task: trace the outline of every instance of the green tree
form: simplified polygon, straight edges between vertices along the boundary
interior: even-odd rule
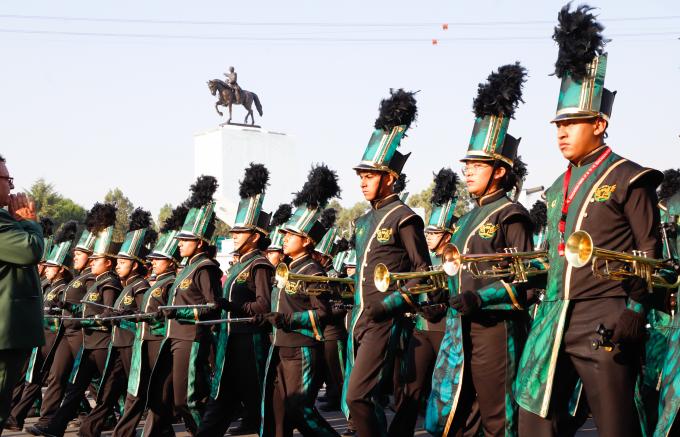
[[[165,203],[161,208],[159,212],[158,218],[157,220],[158,228],[162,227],[164,223],[171,214],[172,213],[173,207],[170,203]]]
[[[114,241],[123,241],[129,226],[129,217],[134,209],[134,205],[123,193],[118,187],[113,189],[109,190],[104,199],[105,202],[114,204],[117,208],[116,219],[116,223],[114,229],[114,233],[113,237]]]
[[[85,220],[86,210],[81,206],[77,204],[70,199],[64,197],[55,190],[53,185],[40,178],[31,187],[26,193],[35,200],[38,215],[51,218],[57,226],[69,220],[75,220],[81,223]]]
[[[336,225],[340,229],[342,234],[347,237],[352,228],[352,222],[365,213],[369,206],[367,202],[363,201],[355,203],[352,207],[348,208],[343,207],[338,200],[334,200],[327,206],[334,208],[338,212],[337,216]]]

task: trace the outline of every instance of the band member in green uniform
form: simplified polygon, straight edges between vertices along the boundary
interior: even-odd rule
[[[422,400],[428,391],[436,359],[445,329],[446,304],[428,302],[428,294],[420,294],[418,298],[420,307],[416,317],[414,332],[408,343],[404,360],[404,371],[401,372],[399,380],[400,396],[394,396],[397,400],[395,414],[388,431],[389,436],[413,436]],[[457,176],[450,168],[442,168],[435,176],[431,199],[432,209],[425,232],[426,241],[431,254],[432,266],[441,265],[441,256],[452,235],[456,218],[454,214],[457,201]],[[445,302],[448,296],[439,296],[441,301]]]
[[[69,252],[77,231],[77,221],[68,221],[58,230],[50,244],[51,250],[44,260],[44,275],[49,284],[43,296],[45,311],[44,328],[46,344],[39,348],[34,348],[29,361],[22,396],[14,406],[5,424],[5,429],[21,431],[25,420],[35,402],[41,398],[43,385],[46,381],[58,344],[63,339],[63,330],[60,330],[60,320],[54,316],[60,314],[61,310],[57,306],[67,285],[73,278],[69,270],[72,260]]]
[[[331,311],[329,296],[308,294],[304,291],[308,287],[314,287],[315,283],[306,283],[290,279],[286,284],[280,283],[272,290],[272,312],[263,317],[274,326],[273,340],[268,359],[262,403],[262,419],[261,436],[290,437],[296,427],[305,436],[338,436],[337,432],[320,414],[314,405],[322,378],[321,373],[323,330]],[[335,173],[322,164],[312,168],[305,184],[300,192],[296,193],[293,203],[296,207],[295,212],[280,231],[284,233],[283,251],[291,260],[289,267],[291,273],[316,276],[325,276],[323,268],[313,260],[311,253],[328,229],[319,221],[321,211],[331,198],[338,196],[340,191]]]
[[[111,204],[95,204],[87,224],[89,231],[96,236],[91,258],[91,270],[96,280],[88,289],[83,299],[82,316],[87,319],[79,322],[83,332],[83,342],[80,353],[80,358],[74,365],[71,383],[57,412],[42,431],[42,435],[63,435],[68,423],[75,415],[84,394],[94,377],[99,376],[104,380],[108,350],[111,340],[111,325],[98,320],[107,308],[112,307],[122,288],[120,281],[114,271],[116,258],[120,244],[113,241],[113,233],[116,216],[116,207]]]
[[[658,317],[656,321],[656,329],[661,332],[666,341],[665,348],[661,347],[657,353],[663,351],[663,355],[655,357],[658,371],[654,374],[659,392],[658,416],[653,433],[654,437],[661,437],[675,435],[680,432],[680,421],[677,416],[680,409],[680,345],[680,320],[677,315],[680,308],[678,301],[678,288],[667,290],[661,303],[656,305],[659,309],[655,311]],[[680,169],[669,169],[664,172],[664,180],[659,190],[659,207],[661,211],[662,231],[664,239],[663,258],[674,260],[676,267],[680,262]],[[647,405],[647,411],[655,409],[656,405]]]
[[[560,45],[555,74],[562,80],[555,120],[559,151],[568,162],[567,169],[546,192],[548,219],[546,238],[549,251],[549,269],[545,296],[538,308],[520,363],[514,396],[521,407],[519,429],[521,436],[543,436],[562,435],[558,417],[564,414],[576,379],[580,378],[599,435],[623,437],[639,434],[639,427],[633,401],[640,360],[649,292],[647,282],[633,277],[622,282],[594,275],[589,267],[578,268],[566,262],[566,239],[576,231],[588,231],[595,247],[620,252],[642,251],[648,258],[660,257],[659,220],[656,189],[662,178],[662,173],[641,166],[618,155],[605,142],[615,93],[604,88],[607,56],[603,51],[602,25],[596,21],[589,6],[583,5],[572,11],[567,4],[559,13],[559,23],[552,38]],[[591,344],[599,324],[612,332],[611,340],[616,346],[592,348]]]
[[[182,226],[188,212],[188,207],[179,204],[172,212],[161,227],[157,243],[146,258],[151,260],[154,282],[144,293],[138,307],[137,325],[134,339],[124,412],[115,427],[113,433],[114,437],[136,437],[136,428],[140,421],[145,409],[150,375],[156,361],[165,332],[165,319],[158,307],[167,304],[168,293],[175,279],[175,271],[178,263],[181,259],[178,247],[178,241],[175,237]]]
[[[130,215],[128,232],[122,245],[116,256],[117,261],[115,269],[119,279],[124,287],[112,306],[101,314],[102,318],[132,315],[137,308],[145,291],[150,287],[145,278],[146,270],[143,260],[149,251],[149,247],[155,243],[156,233],[151,227],[151,214],[138,207]],[[126,393],[127,382],[130,374],[135,325],[134,320],[113,320],[104,322],[111,325],[112,331],[105,368],[96,397],[96,407],[81,421],[79,433],[83,436],[99,436],[104,428],[106,419],[113,411],[120,398]]]
[[[48,384],[44,394],[40,412],[40,417],[35,425],[25,430],[34,435],[40,435],[41,431],[56,414],[66,391],[73,367],[78,359],[83,342],[83,333],[79,323],[62,319],[59,329],[63,339],[57,343],[51,368],[49,369]],[[94,283],[95,278],[91,271],[89,258],[93,250],[96,236],[86,228],[81,234],[73,251],[73,270],[77,273],[73,280],[69,282],[56,305],[61,311],[62,317],[80,317],[82,313],[81,301],[90,287]],[[91,218],[95,208],[93,207],[87,214],[86,223],[91,223]]]
[[[374,124],[375,129],[360,163],[355,167],[365,199],[371,203],[371,209],[356,220],[356,239],[357,267],[353,313],[348,335],[348,348],[342,408],[347,417],[351,416],[358,435],[368,437],[385,435],[387,428],[383,410],[373,400],[380,395],[381,382],[392,383],[394,341],[399,337],[399,325],[395,320],[408,308],[415,310],[415,301],[406,293],[392,287],[386,295],[377,290],[373,278],[373,271],[378,263],[384,263],[392,273],[429,270],[430,260],[423,231],[424,221],[394,194],[394,186],[408,157],[396,150],[403,136],[416,117],[417,109],[414,94],[400,89],[390,91],[391,96],[381,102],[379,116]],[[421,281],[408,281],[407,287]]]
[[[215,250],[210,248],[215,230],[215,219],[213,195],[217,188],[217,180],[211,176],[200,176],[191,188],[192,194],[186,205],[190,208],[181,231],[177,235],[180,255],[188,260],[171,287],[168,304],[181,307],[163,310],[167,320],[167,329],[156,364],[153,369],[149,388],[148,413],[143,434],[148,437],[163,435],[174,419],[173,408],[181,416],[188,431],[194,435],[198,430],[205,405],[209,396],[209,356],[212,339],[209,325],[195,325],[196,321],[212,319],[217,315],[216,300],[220,293],[222,272],[218,264],[210,255]]]
[[[517,408],[512,399],[512,386],[522,345],[526,336],[527,316],[525,311],[527,283],[519,283],[515,277],[502,278],[478,276],[471,269],[463,268],[453,279],[445,335],[442,341],[434,372],[426,417],[426,429],[434,435],[475,435],[481,431],[487,436],[514,436],[517,431]],[[501,253],[509,249],[525,253],[533,249],[531,220],[525,208],[510,197],[520,192],[526,169],[517,155],[519,140],[507,133],[510,120],[522,99],[522,88],[526,78],[526,70],[518,63],[501,66],[487,78],[487,82],[480,84],[473,106],[476,117],[467,153],[462,160],[466,187],[474,201],[473,209],[459,218],[451,239],[462,254],[490,254]],[[492,269],[496,263],[484,263],[480,269]]]
[[[197,436],[211,436],[224,435],[232,421],[236,420],[243,407],[247,413],[242,425],[233,432],[240,434],[258,433],[260,427],[259,412],[267,356],[270,346],[268,327],[250,323],[222,323],[217,325],[217,339],[216,364],[212,382],[212,391]],[[224,318],[246,318],[269,313],[271,309],[271,292],[274,267],[262,253],[271,214],[261,211],[270,174],[264,165],[251,163],[246,170],[239,189],[240,200],[234,225],[230,231],[234,244],[234,250],[238,255],[238,261],[230,268],[224,284],[222,296],[217,300]]]
[[[283,253],[283,233],[279,232],[281,228],[290,218],[292,214],[292,207],[288,204],[281,204],[272,216],[269,226],[269,235],[270,243],[264,252],[267,258],[273,266],[277,266],[279,263],[284,262],[285,255]]]

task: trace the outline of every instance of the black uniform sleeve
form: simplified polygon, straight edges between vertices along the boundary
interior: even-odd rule
[[[272,271],[268,266],[263,265],[253,267],[253,271],[256,296],[255,301],[243,303],[242,310],[249,315],[262,314],[267,313],[271,311]]]
[[[415,215],[410,217],[400,224],[399,229],[399,237],[408,255],[412,267],[412,271],[429,271],[431,262],[424,234],[424,224],[421,218]],[[406,282],[406,286],[409,287],[420,283],[424,280],[414,279]]]
[[[205,303],[210,303],[215,304],[215,297],[220,294],[221,284],[221,271],[217,268],[203,268],[197,272],[195,278],[198,288],[203,296]],[[195,310],[199,320],[211,319],[217,317],[219,313],[219,309],[215,308],[204,308]]]

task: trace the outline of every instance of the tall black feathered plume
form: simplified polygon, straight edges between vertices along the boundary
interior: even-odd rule
[[[160,229],[162,233],[168,232],[174,230],[180,230],[183,225],[189,210],[189,209],[185,204],[181,204],[172,210],[170,215],[164,222]]]
[[[356,234],[357,233],[353,232],[348,242],[349,242],[349,248],[350,250],[354,250],[356,247]]]
[[[262,164],[250,163],[250,167],[246,168],[244,179],[240,183],[239,194],[242,199],[251,197],[265,192],[269,179],[269,170]]]
[[[338,253],[346,251],[350,249],[350,245],[349,241],[345,238],[340,238],[336,243],[337,251]]]
[[[473,110],[477,118],[489,115],[501,115],[505,117],[514,117],[514,113],[520,102],[524,102],[522,98],[522,89],[527,76],[527,70],[518,63],[503,65],[489,75],[486,82],[478,84],[478,94],[473,102]]]
[[[325,207],[330,199],[334,197],[339,197],[341,190],[338,184],[338,177],[335,171],[331,170],[324,164],[320,164],[311,168],[307,180],[300,191],[296,193],[293,202],[296,207],[306,204],[311,208]]]
[[[435,185],[432,192],[431,203],[435,205],[444,205],[449,201],[456,198],[457,194],[456,195],[458,178],[455,172],[449,168],[441,168],[434,178]]]
[[[382,100],[379,109],[379,115],[375,122],[374,127],[385,131],[389,131],[396,126],[405,125],[407,130],[410,126],[417,116],[417,103],[415,97],[416,92],[410,92],[400,88],[397,90],[390,89],[390,97]]]
[[[195,183],[191,185],[190,190],[191,188],[192,193],[186,204],[190,208],[199,208],[207,204],[213,200],[213,196],[218,187],[218,183],[215,177],[203,175],[198,177]]]
[[[270,224],[270,229],[280,226],[288,222],[292,214],[292,208],[290,204],[280,204],[275,212],[272,217]]]
[[[54,232],[54,222],[51,218],[47,217],[41,217],[40,219],[40,223],[42,230],[43,236],[47,238],[52,236]]]
[[[63,224],[56,233],[54,237],[54,244],[59,244],[65,242],[74,240],[77,232],[78,225],[76,221],[72,220]]]
[[[151,213],[140,208],[136,208],[132,213],[130,217],[128,232],[147,228],[151,226]]]
[[[671,197],[675,194],[680,191],[680,169],[668,169],[664,171],[664,178],[659,190],[658,194],[659,200],[665,200]]]
[[[398,178],[395,182],[393,188],[394,193],[399,194],[404,191],[408,182],[406,178],[406,174],[402,173],[401,173]]]
[[[534,230],[537,231],[546,226],[547,222],[547,207],[544,201],[539,200],[534,203],[529,212],[530,217],[534,227]]]
[[[333,208],[328,208],[323,210],[319,221],[326,229],[330,229],[335,224],[337,216],[337,211]]]
[[[115,225],[117,208],[112,203],[101,203],[97,202],[90,211],[86,219],[86,227],[91,233],[96,234],[100,232],[106,228]]]
[[[514,195],[514,201],[517,201],[521,192],[524,182],[528,173],[528,169],[526,164],[522,161],[521,156],[518,156],[514,159],[512,168],[511,173],[507,179],[512,186],[510,189],[514,187],[515,190]]]
[[[570,11],[571,3],[567,3],[560,11],[558,15],[558,25],[554,30],[553,39],[559,46],[558,56],[555,66],[555,75],[561,78],[569,73],[580,82],[587,74],[587,68],[594,58],[602,54],[605,45],[609,40],[604,39],[601,33],[605,26],[596,21],[596,17],[590,13],[594,8],[584,4],[577,7],[574,11]]]

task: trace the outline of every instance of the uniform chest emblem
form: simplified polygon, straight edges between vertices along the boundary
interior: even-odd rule
[[[553,199],[551,203],[550,201],[549,207],[550,205],[550,208],[555,208],[557,201],[557,199]]]
[[[593,195],[593,200],[599,202],[604,202],[610,199],[611,195],[615,190],[617,186],[614,184],[612,185],[603,185],[597,188]]]
[[[97,302],[99,299],[99,293],[95,292],[91,293],[90,292],[88,299],[91,302]]]
[[[77,280],[73,282],[72,287],[75,288],[80,288],[82,286],[82,282],[79,280]]]
[[[498,225],[495,225],[491,223],[486,223],[479,228],[478,233],[478,234],[481,238],[488,239],[493,238],[496,233],[499,227]]]
[[[46,301],[47,300],[54,300],[56,296],[56,293],[52,292],[51,292],[49,293],[48,293]]]
[[[245,283],[249,277],[249,271],[242,271],[236,278],[236,282],[240,284]]]
[[[182,280],[179,286],[179,289],[184,290],[188,288],[192,283],[192,279],[188,278],[184,278],[186,279]]]
[[[377,241],[381,243],[385,243],[389,241],[392,235],[393,231],[391,228],[383,228],[376,230],[376,237]]]
[[[126,295],[123,299],[123,304],[126,306],[128,306],[132,304],[134,300],[133,296],[129,295]]]
[[[162,295],[162,290],[160,288],[156,288],[158,289],[153,290],[151,294],[154,297],[161,297]]]

